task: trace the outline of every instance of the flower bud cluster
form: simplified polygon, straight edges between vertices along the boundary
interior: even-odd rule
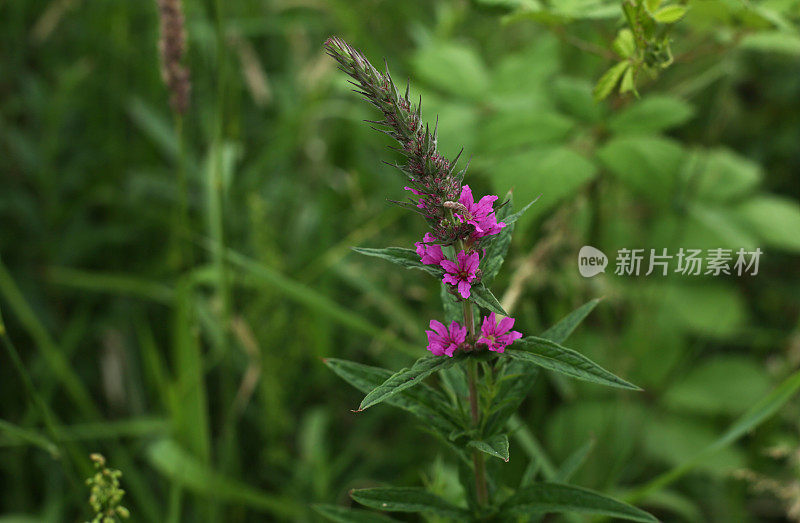
[[[396,203],[422,214],[432,229],[415,248],[422,264],[439,266],[442,270],[442,281],[449,286],[451,293],[461,300],[471,299],[473,286],[480,283],[481,241],[500,232],[507,224],[497,220],[493,205],[499,198],[495,195],[484,196],[476,202],[470,187],[462,184],[466,168],[456,171],[458,156],[451,162],[437,151],[437,127],[432,132],[421,120],[421,101],[415,105],[410,102],[408,85],[402,95],[393,82],[388,70],[382,74],[357,50],[338,37],[327,39],[325,46],[328,54],[338,62],[340,69],[349,75],[358,92],[382,112],[384,120],[369,122],[377,125],[376,129],[390,136],[400,144],[399,150],[406,158],[406,164],[398,167],[406,176],[407,184],[404,188],[412,194],[408,201]],[[504,348],[522,335],[518,332],[510,330],[514,323],[513,318],[504,318],[498,324],[493,313],[483,319],[480,337],[455,321],[448,327],[432,319],[428,333],[429,349],[433,354],[451,356],[459,347],[463,350],[480,345],[497,352],[503,352]],[[455,258],[446,257],[443,247],[454,246]]]

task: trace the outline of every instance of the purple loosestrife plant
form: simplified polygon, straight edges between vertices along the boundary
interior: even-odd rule
[[[450,160],[438,153],[436,127],[432,131],[421,119],[420,103],[411,104],[408,87],[401,93],[387,71],[379,72],[361,53],[339,38],[330,38],[324,46],[358,91],[382,113],[383,120],[370,122],[398,142],[406,162],[397,166],[405,178],[405,188],[411,194],[405,202],[393,202],[422,215],[431,229],[413,249],[396,247],[378,249],[356,248],[357,252],[430,273],[441,282],[445,322],[431,318],[427,332],[429,354],[421,357],[409,367],[396,372],[337,359],[328,359],[324,362],[341,377],[366,394],[357,412],[383,402],[402,408],[418,418],[453,452],[466,498],[456,505],[418,487],[355,489],[350,496],[364,506],[386,511],[430,513],[454,520],[473,521],[516,521],[549,512],[584,512],[638,521],[656,521],[649,513],[595,492],[565,484],[564,477],[545,478],[557,481],[535,481],[536,462],[517,484],[504,484],[505,476],[488,474],[486,459],[509,460],[509,422],[543,368],[597,384],[627,389],[638,388],[561,344],[598,303],[596,299],[577,309],[539,336],[523,336],[488,287],[504,261],[515,223],[527,206],[515,214],[510,196],[497,206],[498,196],[486,195],[476,201],[471,188],[463,183],[465,169],[456,170],[457,157]],[[318,511],[336,521],[371,518],[361,511],[319,504]],[[444,393],[423,380],[437,373]],[[483,315],[479,332],[476,328],[476,316]]]

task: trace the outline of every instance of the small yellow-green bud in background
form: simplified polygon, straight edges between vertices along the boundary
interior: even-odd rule
[[[130,514],[129,510],[120,504],[125,492],[120,486],[119,479],[122,475],[121,471],[106,467],[106,458],[100,454],[94,453],[89,456],[94,464],[96,472],[92,477],[87,479],[86,483],[90,488],[90,493],[88,501],[94,513],[94,517],[88,523],[116,523],[123,519],[129,518]]]

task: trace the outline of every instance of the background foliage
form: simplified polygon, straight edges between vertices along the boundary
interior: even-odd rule
[[[663,473],[688,462],[800,365],[800,184],[800,40],[796,28],[798,1],[695,1],[669,34],[674,62],[655,77],[637,76],[639,98],[614,92],[603,103],[592,100],[593,85],[619,58],[611,43],[624,24],[619,2],[507,0],[424,2],[351,1],[185,2],[193,92],[182,139],[177,135],[159,73],[155,3],[51,0],[0,3],[0,306],[7,333],[25,364],[22,374],[7,350],[0,360],[0,509],[6,520],[71,521],[89,517],[83,480],[92,470],[89,453],[100,450],[122,474],[125,502],[136,521],[314,520],[311,502],[346,504],[349,488],[382,485],[425,485],[449,500],[458,496],[455,463],[408,416],[383,406],[353,415],[361,393],[342,384],[319,360],[331,356],[398,369],[423,353],[426,321],[441,317],[438,292],[415,275],[352,253],[349,246],[408,245],[422,236],[423,222],[385,203],[403,197],[401,179],[379,160],[391,159],[387,139],[360,122],[375,116],[354,94],[320,47],[330,33],[345,37],[375,61],[386,56],[396,79],[410,77],[427,121],[439,117],[440,148],[451,157],[462,147],[472,159],[468,183],[484,192],[513,192],[518,203],[542,196],[518,223],[506,269],[493,285],[522,332],[538,332],[592,297],[605,297],[571,342],[591,358],[646,389],[643,394],[620,393],[547,375],[524,406],[504,474],[520,476],[532,458],[546,477],[583,445],[591,453],[573,481],[624,498]],[[798,517],[798,402],[793,399],[754,432],[707,455],[669,486],[639,490],[641,504],[665,520],[746,521]],[[585,280],[574,267],[579,247],[589,243],[610,254],[621,248],[758,247],[765,251],[757,277],[618,277],[611,272]],[[178,218],[180,165],[188,173],[188,223]]]

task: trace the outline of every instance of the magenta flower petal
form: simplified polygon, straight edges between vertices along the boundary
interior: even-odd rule
[[[435,320],[431,320],[429,325],[432,330],[426,330],[428,341],[428,350],[435,355],[439,356],[444,355],[452,357],[454,353],[466,339],[466,328],[462,327],[456,322],[451,323],[449,329],[443,324]]]
[[[507,317],[500,320],[498,325],[495,314],[493,311],[488,317],[484,317],[481,327],[481,336],[477,343],[482,344],[487,346],[488,350],[500,353],[504,352],[505,348],[512,344],[523,336],[519,331],[509,331],[513,326],[515,322],[514,318]]]
[[[505,317],[499,322],[497,330],[498,334],[503,334],[509,331],[513,327],[515,320],[509,317]]]
[[[429,327],[436,332],[439,336],[445,337],[448,335],[448,331],[444,324],[436,320],[430,320]]]
[[[445,259],[440,262],[440,265],[446,272],[454,274],[458,272],[458,264],[455,263],[449,260]]]
[[[456,254],[457,263],[449,260],[444,260],[439,264],[446,272],[443,276],[443,282],[456,286],[459,293],[463,298],[468,298],[471,294],[471,283],[475,280],[480,260],[480,256],[476,251],[469,254],[462,250]]]

